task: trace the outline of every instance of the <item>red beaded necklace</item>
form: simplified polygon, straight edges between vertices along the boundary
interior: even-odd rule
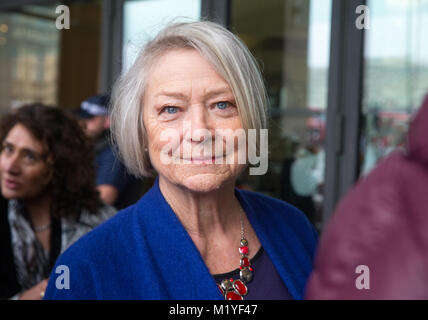
[[[246,239],[244,233],[244,228],[242,216],[242,208],[240,212],[241,232],[241,237],[239,251],[241,255],[240,264],[240,279],[234,280],[233,278],[227,279],[222,280],[220,284],[217,285],[225,299],[226,300],[244,300],[244,296],[247,295],[248,291],[247,284],[251,282],[253,278],[253,268],[251,267],[250,260],[248,257],[249,251],[248,241]]]

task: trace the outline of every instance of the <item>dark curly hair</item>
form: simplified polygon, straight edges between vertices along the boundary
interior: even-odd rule
[[[92,144],[87,138],[77,120],[70,114],[60,109],[37,103],[24,106],[2,118],[0,122],[0,141],[3,142],[11,129],[17,124],[23,125],[41,142],[47,147],[47,155],[53,159],[53,179],[47,187],[53,199],[51,213],[55,218],[72,216],[77,219],[83,209],[87,209],[90,213],[96,214],[102,203],[95,185],[94,148]]]

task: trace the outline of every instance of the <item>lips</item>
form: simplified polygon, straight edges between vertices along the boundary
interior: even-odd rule
[[[3,187],[5,187],[12,190],[15,190],[20,188],[20,183],[19,183],[12,179],[8,179],[6,178],[4,179],[3,180]]]
[[[220,159],[224,156],[220,156],[216,157],[215,156],[211,157],[197,157],[187,158],[183,158],[184,161],[188,161],[192,163],[193,164],[214,164],[217,159]]]

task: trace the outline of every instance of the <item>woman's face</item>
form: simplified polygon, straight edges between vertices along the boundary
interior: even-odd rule
[[[176,49],[163,54],[152,67],[149,75],[143,102],[144,106],[144,124],[148,138],[148,149],[152,165],[162,178],[166,179],[171,183],[185,187],[190,190],[198,192],[208,192],[219,188],[226,182],[234,182],[237,177],[247,165],[238,163],[238,148],[235,140],[231,148],[227,149],[224,135],[218,133],[228,129],[235,133],[237,129],[243,129],[236,105],[235,99],[228,84],[196,50],[188,49]],[[172,162],[165,161],[166,154]]]
[[[1,190],[4,197],[8,199],[16,199],[25,200],[32,199],[39,196],[44,192],[52,177],[52,169],[45,159],[45,149],[42,143],[34,137],[26,127],[20,124],[16,124],[9,132],[2,144],[0,159]]]

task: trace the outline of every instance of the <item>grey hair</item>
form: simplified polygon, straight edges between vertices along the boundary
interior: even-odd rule
[[[155,60],[168,51],[176,49],[190,48],[196,50],[211,63],[216,71],[229,85],[235,98],[242,124],[244,129],[255,129],[259,132],[267,126],[267,98],[265,86],[257,62],[243,42],[236,36],[221,25],[206,21],[198,21],[196,22],[183,22],[170,24],[159,32],[157,36],[143,46],[131,68],[117,80],[114,86],[112,95],[111,126],[112,137],[118,148],[121,157],[130,172],[137,176],[152,176],[156,173],[151,165],[147,150],[148,146],[147,136],[143,121],[143,115],[144,105],[142,104],[146,85],[151,66]],[[259,150],[259,141],[257,141],[257,150]]]

